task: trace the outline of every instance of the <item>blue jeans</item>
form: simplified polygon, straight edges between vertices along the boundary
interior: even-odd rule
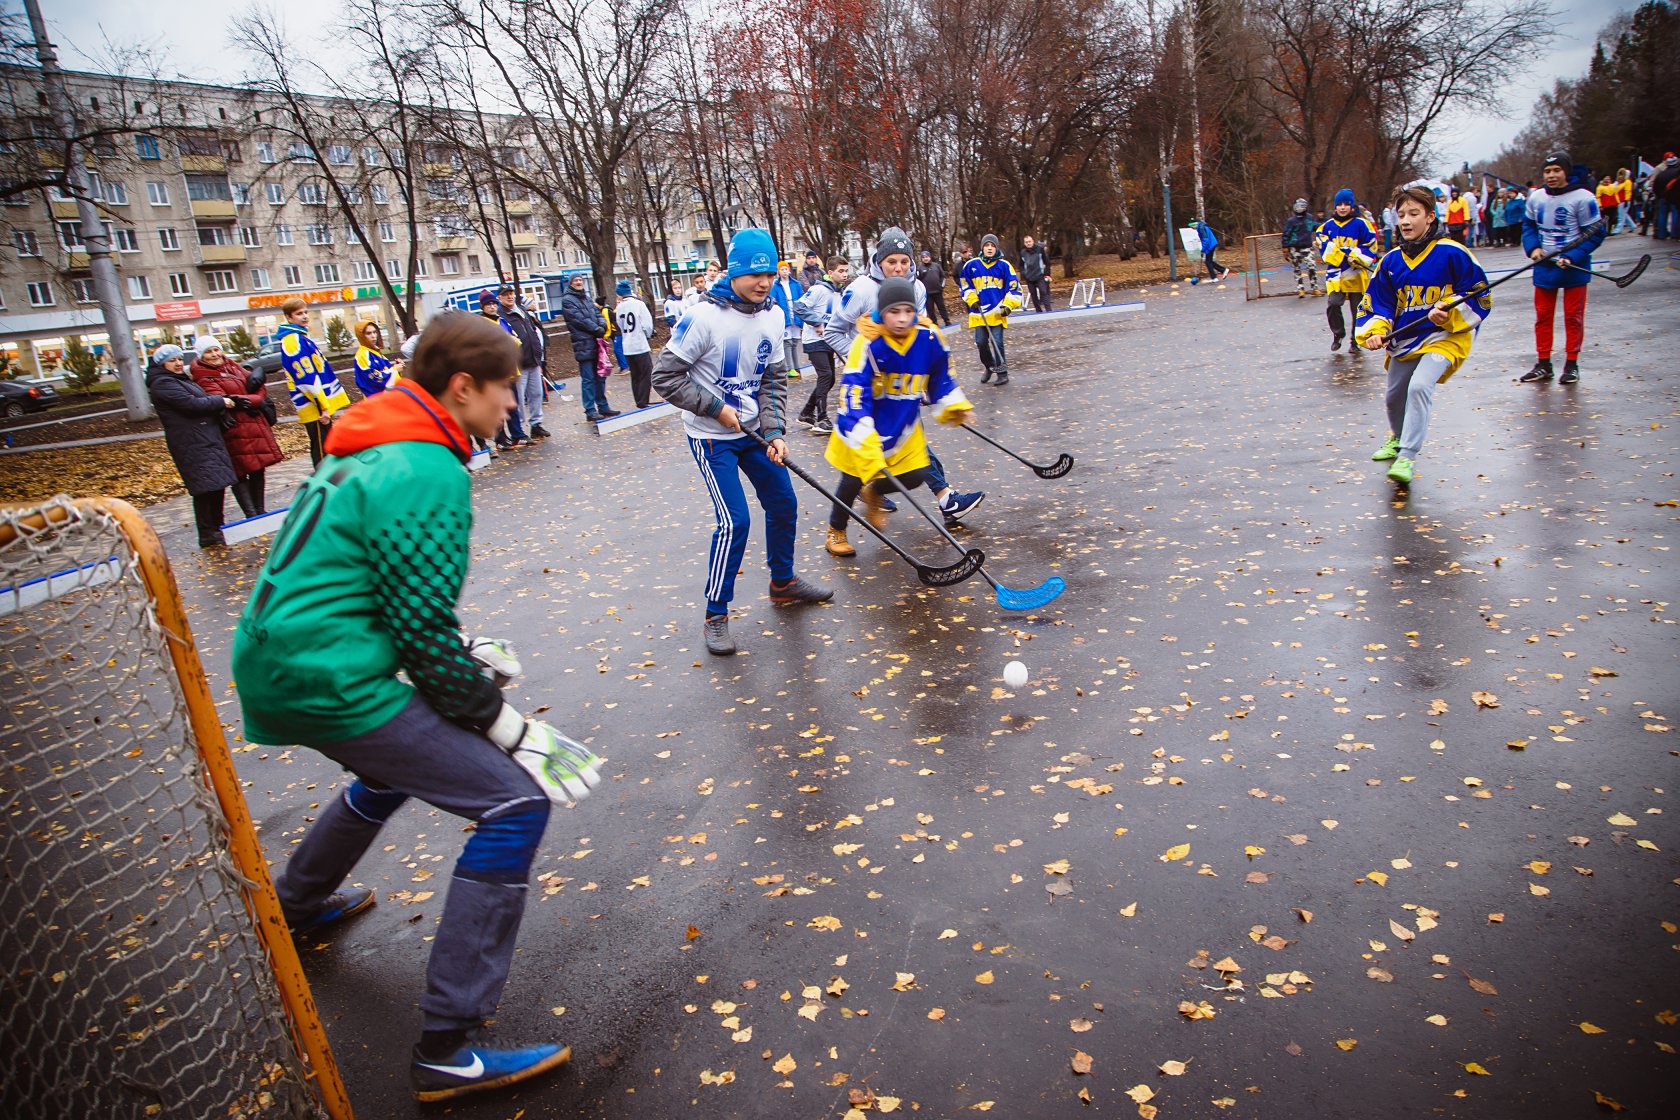
[[[1655,216],[1653,236],[1659,239],[1680,237],[1680,210],[1675,203],[1665,200],[1658,200],[1655,204]]]
[[[736,575],[742,563],[751,526],[751,518],[741,480],[743,474],[751,481],[765,515],[766,553],[771,579],[780,582],[793,578],[794,540],[798,503],[786,468],[770,461],[766,449],[746,435],[735,439],[688,437],[691,450],[714,505],[717,522],[708,556],[708,575],[705,594],[708,614],[726,614],[732,600]]]
[[[974,335],[983,365],[989,371],[994,372],[1007,368],[1004,341],[1004,327],[995,327],[979,326],[974,329]],[[995,356],[993,350],[993,343],[995,343]]]
[[[596,418],[602,410],[611,409],[606,394],[604,378],[598,376],[595,362],[579,362],[580,393],[586,416],[592,419]]]

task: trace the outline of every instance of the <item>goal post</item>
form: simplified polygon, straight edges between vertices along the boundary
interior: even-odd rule
[[[1070,294],[1069,309],[1078,309],[1106,305],[1106,285],[1102,277],[1076,279]]]
[[[8,1068],[0,1080],[0,1115],[21,1120],[52,1117],[302,1117],[350,1120],[352,1111],[271,881],[167,557],[152,526],[126,501],[58,498],[29,507],[0,507],[0,913],[0,949],[8,968],[0,1033]]]
[[[1246,236],[1244,245],[1246,266],[1244,271],[1245,299],[1251,301],[1272,296],[1292,295],[1296,292],[1293,268],[1281,244],[1281,232]]]

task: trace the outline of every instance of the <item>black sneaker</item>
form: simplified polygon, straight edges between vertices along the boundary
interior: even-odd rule
[[[531,430],[531,434],[534,439],[543,439],[548,438],[552,435],[549,430],[539,423],[533,426]]]
[[[288,925],[294,935],[310,932],[345,920],[372,907],[376,903],[374,890],[362,887],[347,887],[329,895],[320,908],[308,917],[294,920],[288,917]]]
[[[832,421],[826,417],[820,417],[811,425],[810,430],[814,435],[824,436],[830,434],[835,430]]]
[[[606,419],[619,416],[622,413],[618,410],[612,409],[610,407],[599,410],[599,415],[601,419]]]
[[[1002,369],[997,372],[994,384],[998,386],[1008,385],[1009,381],[1009,374],[1007,369]]]
[[[990,367],[986,368],[980,381],[981,384],[985,384],[990,383],[994,375],[994,371]]]
[[[1337,333],[1333,335],[1332,343],[1330,348],[1333,352],[1340,351],[1344,340],[1345,335]]]
[[[599,421],[604,418],[598,413],[586,413],[586,421],[592,424],[601,422]]]
[[[773,603],[781,605],[822,603],[830,601],[834,595],[833,589],[812,583],[799,576],[795,577],[779,587],[773,580],[769,586],[769,597]]]
[[[1529,383],[1552,380],[1554,373],[1551,359],[1538,359],[1532,369],[1519,378],[1520,382]]]
[[[451,1054],[440,1059],[427,1060],[416,1046],[411,1066],[411,1085],[415,1099],[421,1101],[440,1101],[473,1092],[507,1086],[545,1072],[570,1060],[572,1049],[555,1044],[515,1045],[500,1043],[481,1033],[478,1038],[466,1042]]]
[[[703,626],[703,639],[709,653],[720,656],[734,655],[737,651],[737,646],[730,635],[728,615],[715,615],[707,614]]]
[[[1562,373],[1558,380],[1560,384],[1569,385],[1578,383],[1580,379],[1580,373],[1577,361],[1573,359],[1566,359]]]

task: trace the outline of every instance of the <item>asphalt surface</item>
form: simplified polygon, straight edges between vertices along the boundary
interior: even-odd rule
[[[359,1117],[841,1117],[853,1089],[920,1116],[1066,1116],[1094,1113],[1172,1117],[1588,1117],[1617,1106],[1652,1118],[1680,1111],[1680,835],[1666,790],[1680,781],[1676,631],[1676,315],[1680,276],[1664,257],[1630,290],[1594,283],[1579,387],[1516,385],[1533,356],[1527,279],[1503,286],[1468,367],[1442,389],[1415,483],[1400,495],[1367,456],[1384,436],[1381,359],[1329,353],[1321,300],[1243,302],[1240,284],[1146,290],[1144,312],[1011,327],[1009,387],[979,386],[971,344],[956,339],[957,369],[990,432],[1043,463],[1072,452],[1072,474],[1048,483],[960,431],[932,435],[954,481],[989,493],[964,537],[1010,587],[1063,575],[1067,593],[1035,617],[1002,613],[983,581],[932,591],[871,540],[844,562],[821,551],[825,504],[801,485],[800,571],[838,588],[834,605],[802,611],[770,607],[758,535],[738,585],[736,659],[709,658],[698,638],[710,509],[674,418],[601,439],[584,434],[577,403],[550,405],[554,438],[475,476],[475,560],[462,611],[469,630],[511,638],[526,664],[511,697],[610,756],[611,783],[550,823],[498,1027],[509,1036],[569,1042],[574,1063],[544,1080],[443,1108],[412,1105],[405,1080],[428,944],[463,830],[423,805],[404,808],[354,878],[379,890],[378,909],[302,948]],[[180,501],[157,507],[227,722],[237,731],[227,647],[264,542],[201,558]],[[277,861],[344,779],[310,751],[235,744],[254,814]],[[940,564],[953,553],[906,509],[891,531]],[[826,478],[818,439],[795,435],[795,456]],[[1005,691],[1001,670],[1017,657],[1031,670],[1027,688]],[[1604,255],[1629,262],[1647,243],[1620,236]]]

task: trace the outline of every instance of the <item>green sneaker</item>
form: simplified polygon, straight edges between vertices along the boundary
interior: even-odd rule
[[[1397,458],[1400,441],[1397,436],[1391,435],[1371,456],[1371,461],[1378,462],[1391,460]]]
[[[1397,456],[1387,472],[1387,477],[1397,483],[1408,484],[1412,481],[1414,473],[1414,460]]]

